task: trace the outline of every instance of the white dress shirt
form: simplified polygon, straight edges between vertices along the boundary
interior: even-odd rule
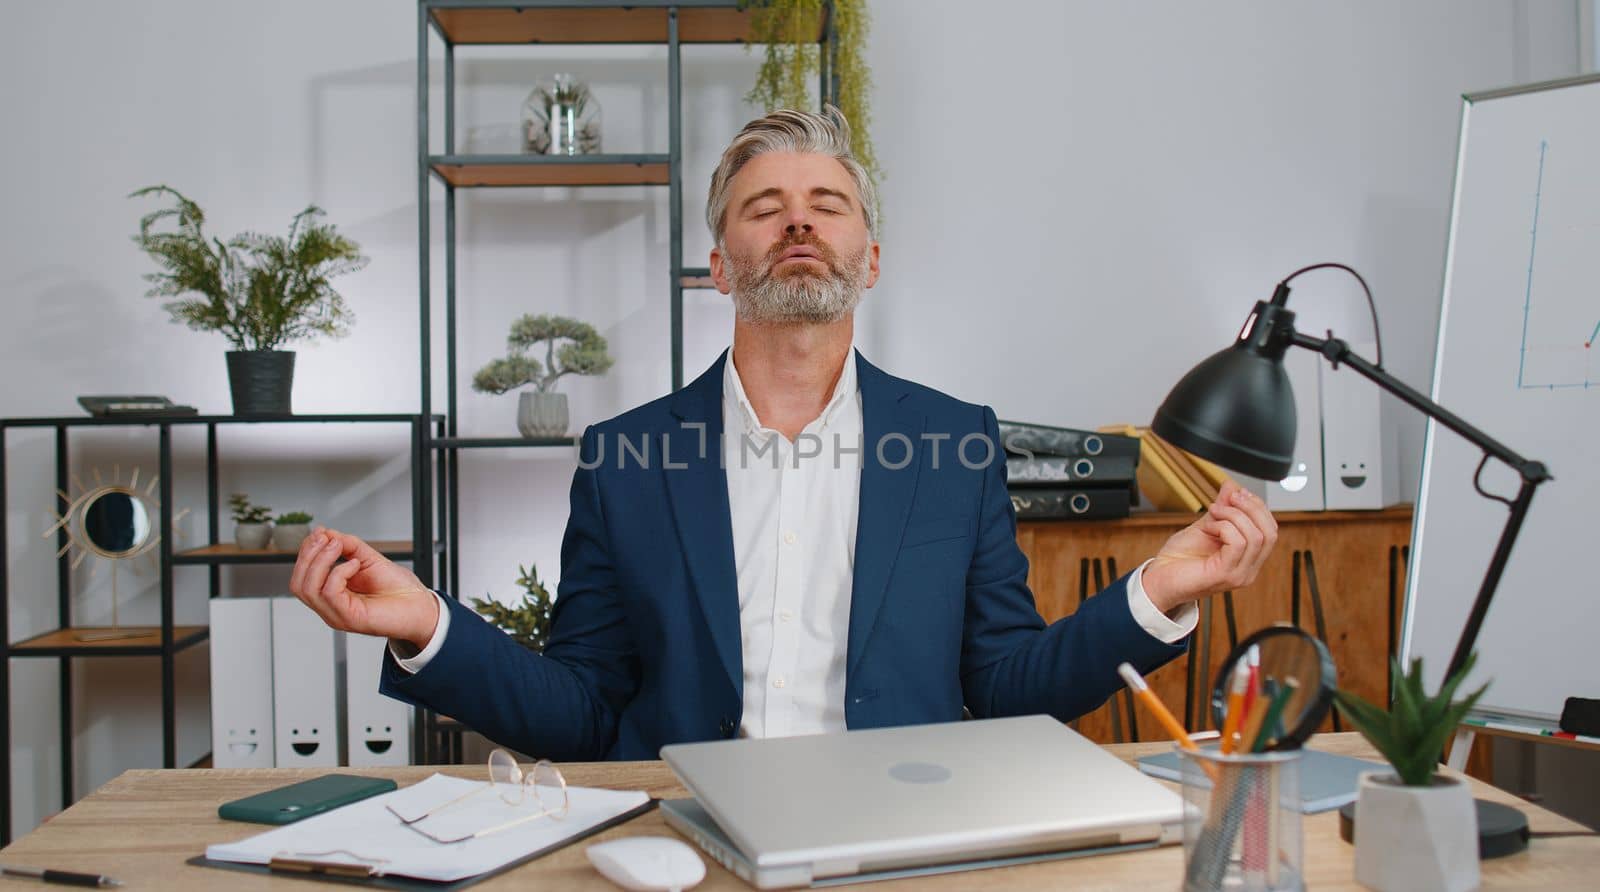
[[[722,454],[727,480],[737,580],[744,674],[741,736],[774,737],[845,730],[844,688],[863,437],[862,407],[853,349],[846,359],[833,394],[819,416],[791,442],[775,429],[763,426],[747,398],[730,352],[724,365]],[[1170,618],[1152,604],[1142,586],[1143,564],[1132,573],[1127,588],[1131,615],[1150,635],[1173,644],[1195,629],[1199,610],[1191,602]],[[449,612],[441,600],[439,624],[425,649],[407,658],[391,641],[391,650],[402,669],[415,674],[437,653],[448,631]]]
[[[862,407],[852,350],[825,407],[792,442],[773,428],[763,426],[748,399],[730,353],[724,367],[723,442],[738,589],[744,674],[741,736],[777,737],[845,730],[845,670],[858,513],[863,431]]]

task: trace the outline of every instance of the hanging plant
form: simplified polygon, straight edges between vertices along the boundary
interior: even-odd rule
[[[805,109],[815,107],[809,89],[820,72],[820,49],[817,38],[825,0],[741,0],[739,8],[750,10],[752,20],[751,41],[746,50],[763,44],[765,55],[754,86],[744,99],[769,113],[780,108]],[[869,103],[871,76],[863,55],[870,24],[866,0],[831,0],[834,27],[836,70],[840,93],[834,102],[852,127],[854,154],[876,183],[882,180],[870,134],[871,117]]]

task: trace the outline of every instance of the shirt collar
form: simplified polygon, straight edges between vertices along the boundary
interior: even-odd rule
[[[747,431],[752,433],[764,429],[758,416],[749,401],[734,363],[731,347],[724,365],[724,407],[735,409],[743,420]],[[852,346],[846,357],[834,391],[829,401],[818,417],[825,426],[836,412],[857,390],[856,349]]]

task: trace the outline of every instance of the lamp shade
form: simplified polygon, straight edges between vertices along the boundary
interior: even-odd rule
[[[1203,360],[1179,381],[1158,409],[1151,426],[1156,435],[1180,448],[1238,473],[1269,480],[1280,480],[1289,474],[1295,445],[1296,413],[1292,389],[1281,361],[1293,337],[1293,312],[1261,301],[1233,345]]]

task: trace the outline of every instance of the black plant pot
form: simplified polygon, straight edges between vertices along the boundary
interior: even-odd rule
[[[268,415],[291,414],[291,396],[295,353],[291,351],[256,350],[252,351],[227,351],[226,356],[233,406],[235,415]]]

